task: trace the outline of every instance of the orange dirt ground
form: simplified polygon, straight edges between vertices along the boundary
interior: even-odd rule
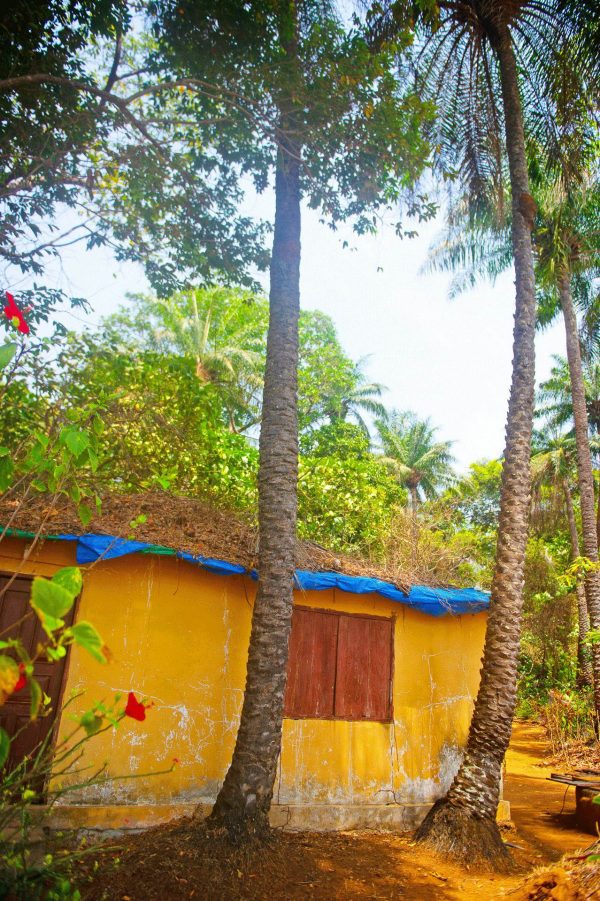
[[[514,827],[505,830],[505,839],[518,847],[513,851],[521,874],[498,876],[462,869],[416,847],[409,837],[381,833],[279,834],[272,846],[257,853],[219,853],[216,847],[190,829],[189,821],[172,824],[127,839],[122,848],[105,857],[91,884],[80,883],[84,899],[91,901],[179,901],[185,899],[213,901],[264,901],[294,901],[298,899],[361,901],[368,899],[409,899],[413,901],[453,901],[506,899],[510,901],[541,897],[518,888],[526,872],[557,861],[563,854],[590,846],[594,837],[578,831],[574,821],[574,796],[571,789],[565,799],[565,787],[545,780],[551,771],[542,764],[546,748],[541,727],[528,723],[516,723],[507,759],[504,795],[510,802]],[[600,896],[560,892],[542,896],[570,901]]]

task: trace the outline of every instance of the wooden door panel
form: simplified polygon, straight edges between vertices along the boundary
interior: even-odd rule
[[[51,700],[49,712],[34,723],[29,723],[30,694],[27,688],[10,696],[0,710],[0,724],[14,740],[11,746],[10,763],[15,764],[34,751],[35,747],[45,738],[53,725],[60,700],[62,685],[65,669],[66,659],[51,663],[44,658],[36,661],[34,671],[43,691]],[[32,577],[18,576],[0,598],[0,633],[2,638],[20,638],[30,656],[34,657],[39,643],[45,643],[45,634],[38,619],[29,605]],[[0,592],[4,589],[11,577],[0,573]],[[74,612],[74,607],[64,618],[67,625],[73,621]]]
[[[337,675],[335,698],[335,717],[348,719],[390,720],[391,712],[392,620],[341,615],[339,626]]]
[[[288,678],[283,715],[291,717],[333,717],[338,621],[338,615],[296,607],[293,612],[289,655]]]

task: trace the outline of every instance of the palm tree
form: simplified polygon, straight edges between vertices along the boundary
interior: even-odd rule
[[[166,346],[195,360],[197,377],[203,382],[219,382],[229,378],[236,378],[240,369],[256,370],[262,362],[260,352],[251,346],[257,342],[256,323],[249,318],[240,322],[238,313],[239,305],[231,302],[232,291],[222,288],[196,290],[166,299],[158,299],[153,303],[155,316],[159,321],[152,337],[157,349]],[[263,325],[266,331],[266,319]]]
[[[451,442],[435,442],[436,429],[431,426],[429,419],[419,420],[414,413],[393,411],[386,420],[376,420],[376,426],[384,453],[383,461],[391,471],[398,482],[408,490],[411,501],[412,521],[411,552],[413,569],[417,566],[418,526],[417,512],[420,502],[424,499],[432,499],[437,496],[439,489],[447,485],[452,478],[451,465],[454,459],[450,452]]]
[[[545,484],[562,495],[567,513],[572,561],[580,556],[579,539],[572,495],[572,476],[576,454],[575,444],[571,436],[561,435],[550,439],[543,435],[538,435],[538,446],[532,457],[532,483],[534,487]],[[586,650],[587,646],[586,639],[590,624],[585,592],[582,582],[577,578],[576,589],[578,616],[578,671],[580,684],[592,685],[592,671]]]
[[[140,347],[159,354],[184,356],[193,362],[196,375],[201,384],[213,386],[222,404],[231,432],[244,432],[259,422],[265,342],[268,322],[268,305],[265,299],[238,288],[213,287],[193,289],[164,298],[135,296],[133,309],[125,308],[103,321],[104,336],[127,352]]]
[[[376,420],[376,426],[384,453],[383,459],[393,473],[398,482],[408,489],[411,500],[411,507],[415,514],[422,500],[435,498],[441,488],[446,486],[452,479],[451,465],[454,460],[450,452],[452,442],[435,441],[436,428],[432,427],[429,419],[419,420],[414,413],[392,411],[387,420]]]
[[[385,421],[387,414],[385,406],[378,400],[387,389],[384,385],[374,382],[369,382],[364,371],[365,357],[352,364],[350,376],[350,385],[346,393],[334,395],[324,400],[323,405],[324,412],[332,425],[340,421],[345,422],[349,417],[353,418],[366,436],[370,437],[369,427],[362,414],[365,413],[378,417],[381,421]]]
[[[566,82],[558,77],[559,66],[569,64],[569,90],[576,94],[578,68],[573,65],[573,51],[580,53],[582,62],[590,62],[583,54],[582,5],[549,0],[442,0],[418,14],[420,56],[417,61],[425,92],[437,102],[439,163],[445,172],[454,172],[468,189],[472,208],[494,197],[502,210],[506,158],[511,192],[511,228],[515,273],[516,300],[512,376],[506,432],[497,551],[483,661],[482,675],[463,761],[447,794],[434,805],[417,832],[417,838],[445,853],[472,863],[474,856],[502,867],[509,856],[495,821],[499,793],[502,761],[510,738],[516,695],[517,667],[522,616],[524,568],[530,501],[530,451],[534,403],[536,302],[532,230],[536,213],[528,177],[522,97],[538,106],[540,125],[552,124],[553,116],[543,114],[556,109],[557,93]],[[388,2],[382,14],[374,16],[373,30],[385,38],[405,16],[415,16],[415,5]],[[590,51],[596,64],[599,50],[590,42]]]
[[[549,427],[556,429],[573,425],[573,403],[571,383],[568,361],[556,354],[549,378],[540,384],[537,396],[538,404],[536,415],[543,418]],[[600,362],[583,362],[582,371],[586,410],[591,435],[600,435]]]
[[[580,371],[583,393],[580,397],[579,418],[579,429],[575,429],[576,441],[582,442],[585,427],[587,450],[584,446],[581,454],[586,492],[587,525],[591,525],[590,510],[594,502],[592,458],[600,459],[598,440],[600,436],[600,363],[591,360],[587,362],[580,357]],[[555,428],[573,424],[575,416],[575,407],[573,401],[573,380],[570,364],[561,357],[555,356],[555,364],[548,379],[540,385],[538,393],[539,408],[538,415],[544,418],[548,425]],[[600,542],[600,492],[596,504],[595,520],[596,550]],[[593,540],[588,535],[587,548],[593,553]],[[591,585],[594,591],[593,575],[586,581],[586,590]],[[600,710],[596,704],[597,717],[600,724]],[[585,418],[581,409],[585,403]],[[574,378],[578,380],[577,369]],[[577,364],[576,354],[572,353]]]
[[[267,834],[281,740],[293,597],[296,542],[298,454],[298,385],[301,205],[302,195],[333,224],[352,218],[358,231],[372,227],[374,211],[390,205],[421,172],[428,152],[419,127],[427,112],[415,95],[405,99],[395,80],[382,77],[388,58],[373,59],[358,29],[347,30],[329,2],[290,0],[251,4],[242,0],[193,0],[182,5],[176,0],[159,0],[151,6],[163,12],[159,41],[175,39],[175,55],[207,98],[207,114],[220,122],[211,138],[221,154],[236,161],[241,175],[252,175],[257,190],[264,190],[274,160],[275,175],[275,218],[270,271],[269,316],[259,452],[258,497],[259,543],[259,579],[253,609],[243,704],[232,759],[209,819],[213,825],[226,828],[232,839]],[[166,47],[169,59],[174,55],[173,45]]]
[[[575,429],[584,554],[592,561],[598,561],[598,536],[600,532],[600,498],[596,510],[588,425],[592,420],[596,431],[600,425],[600,404],[597,397],[600,384],[600,366],[590,362],[585,372],[573,295],[574,288],[581,305],[587,306],[587,357],[591,358],[598,343],[597,316],[598,300],[595,282],[600,272],[600,189],[586,177],[586,167],[595,166],[595,145],[585,120],[581,129],[564,129],[572,141],[573,132],[580,136],[580,144],[555,176],[549,163],[544,169],[538,156],[530,155],[530,167],[534,174],[538,204],[535,237],[537,255],[536,272],[538,280],[538,321],[546,326],[561,310],[565,324],[568,364],[556,367],[550,380],[542,387],[541,398],[552,402],[542,410],[557,427],[572,418]],[[462,266],[461,277],[452,284],[454,293],[475,281],[482,274],[494,279],[508,263],[508,234],[485,213],[477,215],[475,228],[462,235],[458,233],[459,215],[450,224],[451,237],[437,244],[429,263],[435,268]],[[585,572],[585,592],[590,620],[594,629],[600,628],[600,571],[592,568]],[[600,648],[593,651],[596,717],[600,722]],[[582,168],[577,174],[567,171],[576,152]]]

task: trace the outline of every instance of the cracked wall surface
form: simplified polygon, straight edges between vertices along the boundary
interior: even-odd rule
[[[115,693],[132,691],[154,704],[142,724],[128,719],[90,744],[85,758],[91,767],[107,763],[109,772],[116,776],[134,774],[142,778],[114,782],[79,793],[78,804],[156,804],[190,802],[211,803],[223,778],[234,746],[242,698],[255,583],[241,576],[218,577],[171,557],[133,555],[84,567],[84,588],[77,611],[77,617],[94,623],[114,655],[110,664],[104,667],[76,648],[71,650],[66,679],[65,698],[85,687],[86,696],[75,703],[82,710],[98,699],[110,700]],[[458,768],[478,684],[486,614],[431,617],[375,595],[357,596],[335,590],[320,592],[297,592],[296,602],[316,608],[394,617],[393,721],[389,723],[286,718],[274,801],[292,805],[417,805],[431,802],[445,791]],[[25,541],[11,539],[2,543],[0,567],[51,575],[57,567],[74,564],[74,549],[69,543],[48,541],[20,568]],[[170,768],[174,757],[180,762],[173,771],[156,776],[143,775]],[[73,725],[66,713],[60,726],[63,736]]]

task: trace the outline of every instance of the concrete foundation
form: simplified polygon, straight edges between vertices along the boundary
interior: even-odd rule
[[[290,831],[343,831],[348,830],[373,831],[411,831],[418,826],[430,808],[430,804],[390,804],[382,805],[273,805],[271,812],[271,823],[274,828],[280,828]],[[210,813],[211,804],[175,803],[171,804],[98,806],[82,805],[56,805],[49,814],[47,825],[54,830],[79,829],[89,831],[138,831],[183,817],[195,814],[202,818]],[[498,809],[498,821],[510,820],[510,806],[508,801],[501,800]]]

